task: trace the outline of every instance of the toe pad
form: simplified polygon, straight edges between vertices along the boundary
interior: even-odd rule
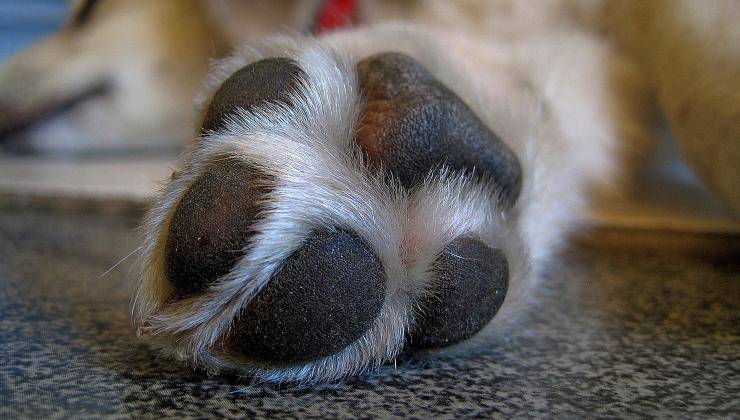
[[[182,198],[175,211],[171,220],[165,250],[165,269],[167,277],[177,292],[184,295],[200,292],[212,285],[218,278],[229,272],[241,256],[251,234],[251,227],[256,220],[260,207],[257,202],[267,193],[267,188],[263,186],[266,176],[250,166],[240,162],[226,161],[212,165],[196,180]]]
[[[457,239],[444,248],[435,264],[436,268],[437,287],[419,303],[420,313],[410,337],[411,346],[419,348],[440,347],[453,344],[471,337],[477,333],[492,319],[503,303],[508,285],[508,265],[505,255],[501,250],[489,247],[477,239],[464,237]]]
[[[249,110],[270,103],[281,103],[290,105],[290,94],[297,89],[303,73],[295,62],[287,58],[269,58],[248,65],[238,71],[223,83],[212,99],[210,103],[202,124],[202,131],[214,131],[224,128],[229,115],[233,114],[238,108]]]
[[[309,361],[334,354],[361,337],[371,326],[381,309],[385,293],[385,275],[381,263],[364,242],[354,235],[341,231],[314,233],[299,250],[292,255],[276,273],[267,285],[242,312],[236,323],[235,344],[239,352],[251,358],[268,362],[291,363]]]

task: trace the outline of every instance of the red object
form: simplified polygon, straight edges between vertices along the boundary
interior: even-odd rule
[[[313,34],[319,34],[351,25],[355,23],[357,8],[357,0],[324,0],[316,15],[312,31]]]

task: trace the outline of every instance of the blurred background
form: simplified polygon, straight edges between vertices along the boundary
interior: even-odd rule
[[[11,55],[29,46],[34,42],[62,27],[69,13],[68,8],[69,2],[65,0],[0,0],[0,61],[4,60]]]

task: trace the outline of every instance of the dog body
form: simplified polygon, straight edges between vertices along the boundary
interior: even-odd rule
[[[675,126],[689,148],[717,144],[732,157],[738,146],[727,139],[738,127],[733,108],[740,100],[721,90],[692,89],[687,75],[700,74],[701,86],[736,83],[735,73],[705,74],[699,65],[663,72],[666,63],[645,53],[635,40],[645,36],[646,45],[660,45],[661,31],[629,26],[629,15],[644,6],[623,2],[536,1],[466,2],[378,2],[359,3],[356,15],[362,26],[315,36],[294,34],[311,27],[318,3],[276,4],[283,11],[251,27],[247,22],[260,16],[227,12],[240,5],[214,2],[199,26],[218,19],[223,29],[214,40],[238,44],[282,24],[295,33],[249,42],[215,64],[196,103],[195,140],[147,218],[143,270],[133,309],[140,334],[167,354],[212,369],[233,369],[273,381],[313,381],[341,379],[394,358],[406,346],[429,348],[453,344],[474,335],[493,319],[505,323],[527,299],[546,265],[579,222],[591,192],[625,183],[649,145],[651,92],[654,87],[670,121],[692,115]],[[162,95],[159,86],[143,108],[119,118],[139,125],[132,141],[121,125],[110,124],[116,144],[136,144],[157,130],[151,119],[163,119],[162,130],[172,134],[181,111],[155,114],[185,101],[180,96]],[[707,172],[732,204],[736,172],[726,169],[727,178]],[[698,13],[682,2],[687,16],[706,28],[722,16]],[[690,135],[711,118],[718,118],[724,128],[705,130],[698,141]],[[84,107],[32,131],[50,133]],[[657,8],[640,15],[648,24],[667,25]],[[191,95],[191,80],[172,79],[178,95]],[[183,54],[193,58],[192,74],[202,65],[204,47]],[[730,105],[711,115],[694,107],[705,103]],[[46,135],[34,144],[50,144],[54,136]],[[735,32],[721,30],[721,36],[737,40]],[[678,100],[677,85],[691,93]],[[686,60],[683,51],[665,53]],[[725,2],[716,10],[737,8]],[[384,23],[390,15],[402,22]],[[138,112],[153,112],[138,121]],[[736,163],[731,157],[719,166]]]

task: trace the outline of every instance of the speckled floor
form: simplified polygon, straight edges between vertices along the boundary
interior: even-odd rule
[[[407,356],[375,373],[344,384],[305,389],[246,384],[230,376],[209,378],[205,374],[155,356],[136,339],[128,318],[128,292],[134,256],[103,276],[112,265],[137,247],[134,217],[114,213],[94,216],[78,214],[1,210],[0,221],[0,417],[187,417],[254,416],[379,417],[398,416],[451,418],[492,415],[534,417],[740,417],[740,256],[716,258],[635,251],[573,248],[551,269],[534,305],[525,309],[517,323],[487,331],[462,346],[429,356]]]

